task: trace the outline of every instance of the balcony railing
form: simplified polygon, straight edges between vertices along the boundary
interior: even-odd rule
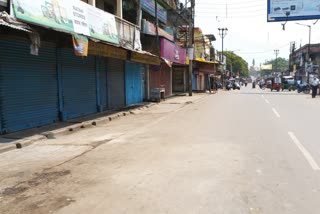
[[[121,46],[129,49],[136,50],[142,50],[142,47],[140,37],[140,28],[137,26],[125,20],[118,17],[116,17],[116,25],[119,37],[120,43]]]

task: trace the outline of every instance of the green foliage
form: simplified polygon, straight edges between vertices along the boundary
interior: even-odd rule
[[[233,73],[238,74],[239,72],[240,76],[247,77],[249,76],[248,65],[248,63],[241,57],[230,51],[226,51],[228,52],[224,52],[224,56],[225,54],[227,58],[227,70],[231,71],[232,69]]]
[[[267,61],[263,64],[272,64],[273,66],[273,70],[261,70],[260,72],[262,76],[270,75],[273,72],[284,72],[288,70],[289,62],[287,59],[279,57],[279,58]]]

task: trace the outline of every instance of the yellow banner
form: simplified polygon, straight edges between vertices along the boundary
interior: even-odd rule
[[[264,70],[272,70],[272,64],[268,64],[266,65],[261,65],[261,68],[259,69]]]

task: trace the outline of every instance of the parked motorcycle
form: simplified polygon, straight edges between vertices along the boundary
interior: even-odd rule
[[[266,84],[264,83],[265,84],[260,83],[259,85],[260,89],[264,90],[266,88]]]
[[[297,92],[299,93],[304,92],[302,93],[309,94],[311,89],[311,88],[308,84],[304,83],[300,84],[298,84],[297,87]]]
[[[232,86],[234,91],[236,89],[240,90],[240,84],[238,82],[234,82]]]
[[[233,84],[231,82],[227,82],[226,87],[226,88],[228,91],[232,89],[233,89]]]

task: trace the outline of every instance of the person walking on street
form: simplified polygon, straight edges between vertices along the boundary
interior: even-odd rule
[[[319,86],[319,79],[315,77],[314,78],[311,85],[312,87],[312,98],[315,98],[317,93],[317,90]]]

